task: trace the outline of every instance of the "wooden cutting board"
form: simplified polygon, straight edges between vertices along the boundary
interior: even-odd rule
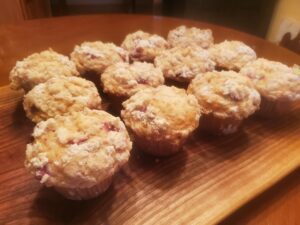
[[[295,110],[289,117],[273,121],[266,121],[256,118],[252,118],[245,123],[243,131],[229,137],[214,137],[201,134],[195,134],[180,153],[168,158],[156,158],[145,155],[135,149],[128,164],[116,178],[113,186],[105,193],[97,199],[79,202],[64,199],[53,190],[42,187],[24,168],[25,146],[29,141],[33,126],[25,117],[21,103],[22,97],[21,93],[10,91],[7,86],[0,88],[0,172],[0,224],[18,224],[22,223],[35,224],[128,224],[213,224],[219,221],[300,166],[300,110]]]
[[[190,224],[215,224],[299,167],[300,163],[300,109],[296,110],[285,118],[273,120],[263,120],[254,117],[245,122],[243,131],[229,137],[214,137],[196,133],[186,145],[183,151],[169,158],[158,158],[147,156],[134,149],[128,165],[121,171],[108,191],[96,199],[78,202],[65,199],[53,190],[42,187],[24,168],[23,164],[25,156],[26,143],[30,142],[33,125],[25,116],[22,107],[22,93],[11,91],[8,86],[0,87],[0,224],[107,224],[111,225]],[[84,40],[94,40],[98,38],[105,41],[111,40],[119,44],[126,33],[140,28],[165,35],[169,29],[182,24],[213,29],[216,40],[233,39],[242,40],[254,47],[259,55],[291,64],[300,62],[299,56],[255,37],[225,28],[191,21],[157,17],[113,15],[100,16],[74,17],[33,21],[19,25],[6,26],[0,29],[1,50],[0,67],[0,80],[7,83],[7,73],[16,60],[30,53],[44,49],[50,46],[63,53],[69,53],[75,43],[79,43]]]

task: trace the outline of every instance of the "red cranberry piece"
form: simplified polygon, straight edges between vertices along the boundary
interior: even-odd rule
[[[139,84],[148,84],[148,80],[147,80],[143,78],[138,78],[137,81]]]
[[[105,122],[103,125],[104,130],[109,131],[114,131],[118,132],[119,130],[120,129],[116,127],[116,126],[109,122]]]

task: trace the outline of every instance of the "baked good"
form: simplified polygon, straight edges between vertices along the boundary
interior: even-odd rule
[[[249,62],[246,66],[241,69],[241,74],[251,79],[254,84],[255,88],[258,90],[262,97],[262,101],[261,108],[259,114],[266,117],[275,117],[283,115],[291,111],[294,103],[299,102],[300,100],[300,75],[292,68],[285,65],[279,62],[269,60],[262,58],[260,58],[252,62]]]
[[[196,99],[193,95],[188,95],[185,90],[174,87],[169,87],[163,85],[155,88],[149,88],[143,91],[138,92],[123,103],[124,108],[121,112],[121,116],[132,135],[134,139],[134,143],[142,150],[150,154],[158,156],[165,156],[170,155],[180,150],[189,136],[198,126],[200,114],[200,109]]]
[[[38,123],[34,129],[33,135],[34,141],[26,146],[26,154],[25,167],[44,185],[48,187],[52,187],[69,199],[77,200],[93,198],[105,191],[110,185],[114,176],[128,160],[132,144],[124,125],[118,117],[114,117],[106,112],[97,110],[86,109],[81,112],[75,112],[65,116],[58,116]]]
[[[195,27],[191,27],[189,28],[183,25],[178,27],[174,29],[169,31],[167,39],[168,43],[173,47],[178,46],[184,46],[182,47],[188,46],[192,44],[198,45],[200,47],[206,49],[212,46],[214,41],[213,35],[211,30],[209,29],[200,29]]]
[[[219,68],[221,69],[238,71],[246,64],[251,61],[253,61],[256,59],[256,55],[255,51],[244,43],[239,41],[228,41],[226,40],[222,42],[214,45],[213,45],[209,50],[213,59],[216,63]]]
[[[121,47],[128,51],[129,53],[129,57],[131,61],[142,61],[153,62],[154,58],[160,54],[163,51],[169,47],[167,41],[162,37],[158,35],[154,34],[151,34],[140,30],[133,33],[127,35],[121,45]]]
[[[200,121],[201,129],[214,134],[230,134],[237,131],[242,121],[259,109],[260,101],[260,96],[249,79],[233,71],[212,71],[214,72],[209,72],[196,76],[196,78],[192,80],[188,88],[187,92],[194,95],[197,99],[200,106],[202,116]]]
[[[118,62],[128,62],[128,53],[123,48],[119,47],[112,43],[104,43],[100,41],[96,41],[94,42],[84,42],[80,45],[76,45],[71,55],[71,60],[75,63],[78,70],[84,77],[89,73],[94,73],[100,76],[104,70],[109,66]]]
[[[214,70],[215,62],[211,59],[209,51],[205,50],[198,46],[194,45],[184,47],[180,46],[169,49],[163,52],[157,57],[155,59],[154,63],[156,67],[160,68],[163,72],[164,76],[169,79],[181,82],[189,82],[198,74]]]
[[[10,87],[15,90],[19,90],[22,89],[26,92],[32,89],[36,85],[44,82],[51,78],[55,77],[59,77],[66,76],[66,77],[73,76],[80,76],[73,62],[69,60],[69,58],[56,52],[51,49],[40,52],[30,55],[22,60],[17,62],[13,69],[11,71],[9,76],[10,82]]]
[[[64,115],[73,112],[81,112],[84,108],[97,109],[101,109],[101,99],[95,86],[92,82],[78,77],[59,77],[50,79],[44,83],[38,84],[24,96],[23,106],[25,111],[28,118],[35,122],[40,122],[40,121],[55,117],[57,115]]]

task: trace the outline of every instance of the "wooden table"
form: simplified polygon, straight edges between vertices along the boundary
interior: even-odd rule
[[[185,20],[159,17],[118,15],[97,15],[93,16],[85,16],[45,19],[30,21],[19,24],[0,26],[0,86],[8,85],[8,74],[16,61],[34,52],[38,52],[50,47],[59,52],[69,54],[75,44],[85,41],[101,40],[105,42],[112,42],[119,44],[127,33],[141,29],[145,31],[157,33],[166,36],[168,30],[182,24],[212,29],[217,42],[227,39],[241,40],[254,48],[259,56],[283,62],[292,65],[296,63],[300,64],[300,57],[294,53],[253,36],[233,30],[209,24]],[[26,187],[26,183],[30,176],[23,175],[23,169],[19,169],[24,157],[23,153],[18,155],[6,151],[4,149],[24,147],[27,139],[13,144],[9,146],[2,138],[0,149],[0,200],[0,222],[11,222],[7,224],[46,224],[69,223],[78,213],[82,213],[86,216],[97,214],[95,207],[97,199],[91,202],[72,203],[72,210],[60,211],[60,204],[55,209],[55,203],[59,204],[63,201],[51,201],[52,198],[58,198],[56,194],[44,189],[39,190],[39,185],[31,182],[32,188]],[[219,218],[224,218],[222,224],[281,224],[293,225],[300,224],[299,208],[300,204],[300,182],[299,169],[294,167],[293,172],[268,190],[262,193],[239,209],[233,208],[235,212],[230,215],[219,215]],[[15,102],[20,100],[20,95],[9,91],[6,87],[0,88],[2,100],[1,110],[7,113],[0,120],[1,132],[5,133],[8,126],[26,125],[14,135],[17,142],[18,136],[25,132],[28,139],[32,128],[24,118],[20,104]],[[32,203],[32,210],[26,209],[21,205],[38,189],[41,195],[49,199],[49,206],[44,199],[38,198]],[[114,189],[110,189],[101,200],[105,201],[116,194],[119,182]],[[101,223],[110,224],[109,216],[107,211],[101,211]],[[15,208],[7,202],[15,195],[20,197],[15,202]],[[9,183],[9,176],[20,176],[20,179]],[[145,170],[149,176],[149,167],[153,164],[146,161],[147,166]],[[9,113],[13,113],[14,121],[5,117]],[[18,189],[5,184],[19,183]],[[33,216],[32,211],[40,209],[41,213]],[[180,164],[189,159],[189,154],[197,154],[191,151]],[[170,179],[175,179],[176,173],[170,173]],[[107,205],[101,208],[110,209],[110,203],[106,201]],[[18,167],[11,164],[15,161],[19,163]],[[22,192],[26,193],[22,199]],[[219,221],[212,218],[210,221]],[[80,211],[83,206],[84,212]],[[131,179],[129,177],[120,179]],[[6,218],[1,217],[2,213]],[[8,171],[7,167],[12,168]],[[244,199],[243,203],[248,202]],[[119,213],[123,212],[120,208]],[[203,151],[204,154],[210,154]],[[24,187],[21,186],[24,181]],[[126,187],[130,189],[135,187]]]

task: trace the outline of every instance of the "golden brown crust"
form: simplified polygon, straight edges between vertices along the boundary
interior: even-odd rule
[[[190,84],[187,92],[196,96],[201,109],[201,112],[206,115],[211,114],[216,117],[224,119],[229,118],[237,120],[241,120],[247,117],[255,112],[259,108],[260,102],[260,96],[253,86],[249,78],[244,77],[233,71],[225,71],[219,72],[215,71],[213,72],[208,72],[202,75],[197,76]]]

